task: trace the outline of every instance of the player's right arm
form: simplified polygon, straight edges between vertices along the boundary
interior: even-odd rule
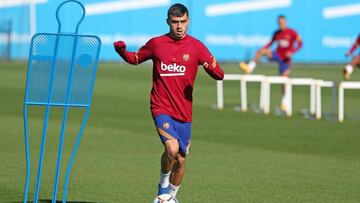
[[[346,54],[346,56],[350,56],[356,49],[359,45],[360,43],[360,34],[357,39],[349,50]]]
[[[130,64],[135,65],[139,64],[151,58],[152,56],[152,52],[150,44],[150,42],[147,43],[143,46],[136,52],[128,52],[126,49],[126,45],[124,41],[116,41],[118,42],[114,42],[114,46],[115,50],[124,60],[125,61]]]

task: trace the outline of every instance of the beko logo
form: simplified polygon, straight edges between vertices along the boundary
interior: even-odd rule
[[[159,75],[161,76],[180,76],[185,75],[186,67],[182,65],[179,65],[175,63],[171,64],[168,65],[162,62],[161,63],[160,67],[162,71],[166,71],[171,73],[163,73]]]

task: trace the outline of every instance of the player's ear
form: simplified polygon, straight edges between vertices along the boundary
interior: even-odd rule
[[[166,22],[170,27],[170,21],[167,17]]]

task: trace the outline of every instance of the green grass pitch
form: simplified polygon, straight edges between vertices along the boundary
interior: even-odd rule
[[[192,147],[187,163],[186,174],[178,196],[179,200],[184,203],[237,202],[345,202],[360,202],[360,118],[360,90],[346,90],[345,122],[341,124],[334,120],[335,116],[321,120],[305,119],[298,111],[309,106],[308,87],[294,87],[294,116],[290,118],[274,115],[274,109],[279,103],[280,87],[275,87],[273,92],[270,115],[257,114],[251,111],[243,113],[234,110],[234,106],[239,105],[239,83],[234,81],[225,81],[225,109],[221,111],[216,110],[211,107],[216,101],[216,83],[200,68],[194,91],[194,103]],[[163,149],[155,130],[149,110],[149,95],[151,88],[151,63],[132,68],[128,65],[103,63],[99,65],[90,115],[71,175],[67,201],[78,202],[151,202],[156,195],[156,187],[159,176],[159,158]],[[25,156],[22,111],[27,64],[19,62],[0,63],[0,151],[0,202],[22,202],[25,180]],[[40,196],[44,200],[50,199],[51,195],[61,117],[61,109],[54,109],[51,113]],[[293,77],[310,77],[332,80],[341,80],[341,69],[343,65],[294,65]],[[30,109],[30,127],[32,163],[33,174],[31,183],[33,187],[37,163],[40,136],[44,111],[35,107]],[[66,162],[69,155],[83,112],[80,110],[70,111],[64,154]],[[258,103],[258,84],[249,84],[249,103]],[[277,72],[275,65],[260,65],[256,72],[275,76]],[[331,90],[324,90],[324,112],[331,112]],[[222,64],[226,73],[239,73],[236,64]],[[360,70],[355,70],[352,80],[360,80]],[[58,199],[61,198],[63,181],[60,181]],[[65,170],[61,170],[61,176],[63,180]],[[31,198],[34,189],[29,190]],[[63,161],[62,168],[67,164]]]

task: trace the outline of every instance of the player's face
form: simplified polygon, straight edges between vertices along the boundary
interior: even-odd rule
[[[279,18],[278,21],[279,27],[282,31],[283,30],[286,28],[286,19],[284,18]]]
[[[189,19],[187,14],[186,14],[181,17],[171,16],[167,20],[167,22],[170,28],[170,33],[172,37],[178,40],[183,38],[185,35],[186,34],[189,22]]]

